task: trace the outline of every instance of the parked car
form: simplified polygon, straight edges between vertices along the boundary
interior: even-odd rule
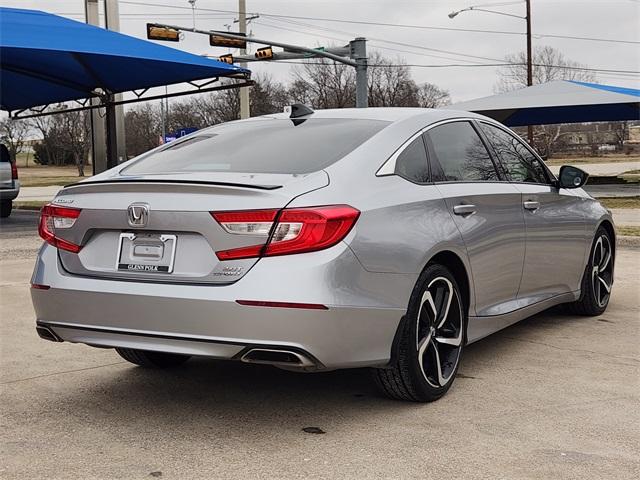
[[[9,150],[4,144],[0,144],[0,217],[5,218],[11,215],[13,199],[18,196],[20,188],[20,182],[18,178],[18,171],[16,162],[11,160]]]
[[[39,231],[46,242],[35,264],[31,292],[41,338],[114,348],[126,360],[145,367],[173,367],[195,355],[310,371],[373,366],[373,376],[383,392],[393,398],[429,402],[442,396],[453,383],[465,346],[518,321],[561,303],[577,314],[600,315],[607,307],[613,282],[615,235],[611,214],[582,189],[588,174],[566,165],[556,179],[530,147],[509,129],[484,116],[449,110],[378,108],[315,111],[296,105],[289,112],[218,125],[160,147],[104,173],[63,189],[42,212]]]

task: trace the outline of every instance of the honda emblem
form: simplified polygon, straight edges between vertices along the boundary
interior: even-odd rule
[[[128,222],[130,226],[135,227],[144,227],[148,224],[149,210],[149,205],[141,203],[136,203],[129,206],[127,212]]]

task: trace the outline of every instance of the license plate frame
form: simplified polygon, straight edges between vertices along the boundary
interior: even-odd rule
[[[119,272],[129,272],[143,274],[172,274],[174,269],[176,247],[177,245],[177,235],[173,234],[124,232],[119,235],[115,269]],[[154,255],[154,252],[161,250],[161,256]],[[136,255],[135,251],[140,251],[141,253]]]

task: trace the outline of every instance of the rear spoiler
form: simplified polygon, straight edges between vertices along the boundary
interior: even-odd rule
[[[262,190],[275,190],[283,187],[280,185],[256,184],[250,184],[227,182],[204,181],[192,180],[180,180],[158,179],[109,179],[107,180],[91,180],[69,184],[64,186],[64,188],[80,187],[88,185],[105,184],[135,183],[146,184],[152,183],[167,184],[187,184],[204,185],[248,188]]]

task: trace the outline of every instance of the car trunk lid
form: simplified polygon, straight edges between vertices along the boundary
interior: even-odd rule
[[[323,171],[300,175],[278,174],[252,174],[224,172],[191,174],[100,177],[66,187],[54,198],[53,205],[83,210],[72,227],[55,231],[64,240],[83,246],[78,254],[59,249],[59,255],[64,269],[73,274],[128,280],[182,283],[225,284],[237,281],[256,263],[257,258],[220,261],[214,252],[266,242],[266,237],[258,235],[240,235],[227,232],[213,218],[210,212],[282,208],[299,195],[328,185],[328,175]]]

